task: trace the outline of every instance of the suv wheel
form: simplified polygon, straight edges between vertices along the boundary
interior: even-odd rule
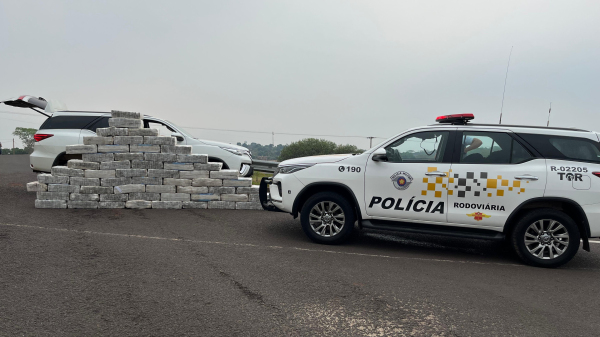
[[[350,235],[354,229],[355,217],[354,210],[350,203],[343,197],[338,194],[330,192],[320,192],[309,198],[304,204],[301,213],[301,223],[303,231],[312,241],[323,244],[338,244],[344,242]]]
[[[560,266],[570,261],[578,251],[580,243],[580,233],[575,223],[569,216],[562,212],[552,209],[541,209],[532,211],[526,215],[518,222],[513,231],[511,237],[511,241],[513,248],[520,258],[526,263],[534,266],[551,268]]]

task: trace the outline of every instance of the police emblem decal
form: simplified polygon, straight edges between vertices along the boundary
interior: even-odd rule
[[[395,188],[399,190],[404,190],[408,188],[412,182],[413,180],[412,176],[408,173],[404,171],[401,171],[394,173],[390,178],[392,181]]]

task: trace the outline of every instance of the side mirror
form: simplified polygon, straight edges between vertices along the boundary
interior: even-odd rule
[[[180,134],[178,133],[174,133],[170,136],[175,137],[176,137],[177,141],[180,142],[184,141],[184,137]]]
[[[387,162],[388,160],[387,153],[385,149],[384,148],[380,148],[376,150],[375,150],[372,156],[372,160],[376,162]]]

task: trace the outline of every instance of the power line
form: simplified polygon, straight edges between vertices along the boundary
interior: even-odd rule
[[[255,131],[247,130],[241,130],[223,129],[209,128],[195,127],[187,126],[184,128],[193,129],[198,129],[216,131],[238,132],[247,133],[273,134],[273,133],[281,135],[285,135],[308,136],[314,136],[331,137],[354,138],[371,138],[366,136],[357,136],[353,135],[349,136],[335,135],[311,134],[292,133],[280,132]],[[371,137],[376,138],[386,139],[385,137]]]
[[[33,124],[40,125],[40,123],[38,122],[34,122],[19,120],[7,118],[2,118],[2,120],[6,120],[17,121],[17,122]]]
[[[13,114],[23,115],[27,116],[38,117],[41,115],[27,114],[29,113],[14,112],[4,111],[0,111],[0,113]]]

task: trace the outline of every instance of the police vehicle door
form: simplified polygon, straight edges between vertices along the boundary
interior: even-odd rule
[[[502,227],[513,210],[523,202],[529,199],[543,196],[546,183],[546,169],[545,158],[536,158],[509,132],[491,132],[459,131],[450,174],[448,188],[448,222],[457,224],[496,227]]]
[[[407,220],[411,221],[416,220],[428,222],[446,222],[447,199],[447,179],[451,163],[454,134],[454,129],[445,128],[444,130],[435,130],[418,132],[407,135],[385,146],[387,161],[374,161],[370,158],[366,166],[365,181],[365,199],[367,214],[376,217],[386,220],[398,221]]]

